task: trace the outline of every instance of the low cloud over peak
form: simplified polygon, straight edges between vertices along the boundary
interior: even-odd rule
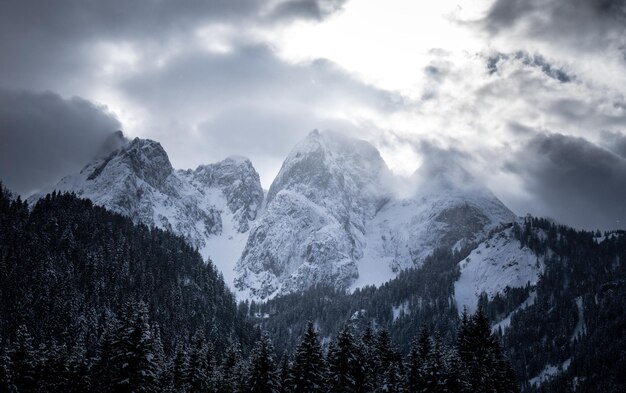
[[[0,90],[0,178],[9,189],[26,196],[70,173],[76,171],[93,158],[108,135],[121,127],[120,123],[103,108],[79,97],[65,99],[53,93],[36,93],[28,91]]]

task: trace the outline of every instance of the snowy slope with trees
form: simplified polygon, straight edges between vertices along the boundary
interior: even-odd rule
[[[478,304],[478,299],[484,293],[490,301],[497,293],[504,293],[505,288],[518,288],[536,284],[544,268],[543,260],[526,246],[522,246],[519,240],[512,236],[512,227],[494,234],[471,252],[469,256],[459,263],[461,275],[454,285],[455,299],[460,313],[465,307],[470,312],[475,312]]]

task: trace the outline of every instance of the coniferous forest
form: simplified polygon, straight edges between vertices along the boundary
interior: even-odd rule
[[[160,391],[193,392],[472,392],[478,389],[488,392],[514,392],[518,390],[513,371],[483,312],[462,318],[455,345],[449,346],[423,328],[411,345],[409,354],[403,357],[386,329],[366,329],[360,334],[347,324],[324,346],[313,324],[309,322],[294,351],[277,354],[271,338],[252,326],[235,302],[219,274],[180,238],[160,230],[133,224],[130,220],[70,194],[52,194],[38,202],[31,211],[19,198],[14,200],[4,188],[0,195],[1,276],[0,295],[1,319],[0,390],[4,392],[53,392],[57,391],[140,392]]]
[[[575,231],[540,219],[527,219],[523,225],[512,224],[515,236],[538,254],[546,253],[546,270],[537,286],[506,291],[492,299],[482,298],[478,313],[459,317],[450,293],[459,273],[455,262],[467,256],[468,250],[438,250],[418,269],[408,270],[380,288],[368,287],[349,294],[329,288],[315,287],[306,292],[279,297],[266,303],[237,303],[216,268],[178,236],[139,224],[71,194],[52,193],[30,207],[1,187],[0,198],[0,392],[92,391],[113,392],[155,391],[200,392],[458,392],[573,391],[571,375],[589,375],[575,382],[586,391],[619,391],[623,388],[624,344],[624,273],[619,260],[625,257],[624,237],[619,233],[606,234],[603,243],[596,240],[601,234]],[[546,380],[540,387],[527,383],[546,364],[567,362],[568,367],[558,377]],[[571,336],[579,311],[591,316],[579,335]],[[508,314],[512,325],[504,332],[491,326]],[[405,301],[411,313],[392,315],[391,306]],[[535,299],[534,307],[519,308],[532,293]]]

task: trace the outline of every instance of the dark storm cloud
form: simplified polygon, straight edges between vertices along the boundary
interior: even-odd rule
[[[547,76],[563,83],[572,82],[573,77],[564,70],[551,64],[541,55],[532,55],[523,51],[519,51],[512,54],[500,53],[488,57],[487,62],[487,68],[490,74],[496,73],[503,62],[514,60],[519,61],[526,66],[539,68]]]
[[[514,28],[522,28],[523,32],[537,39],[548,41],[558,40],[570,44],[579,49],[601,49],[613,43],[617,40],[624,40],[623,34],[626,30],[626,0],[496,0],[489,12],[485,22],[488,30],[494,33]]]
[[[93,57],[93,46],[105,42],[138,43],[145,46],[152,42],[158,45],[189,34],[205,24],[216,23],[245,27],[283,23],[296,19],[306,19],[319,20],[341,7],[343,1],[288,0],[277,3],[273,9],[264,0],[188,0],[183,3],[174,1],[128,0],[91,1],[75,0],[41,1],[29,0],[8,0],[0,4],[0,85],[6,87],[25,87],[37,90],[53,87],[60,77],[64,83],[79,82],[80,76],[97,68],[99,59]]]
[[[626,222],[626,165],[625,159],[584,139],[560,134],[539,134],[531,139],[507,164],[506,168],[520,176],[528,190],[549,209],[554,218],[564,223],[590,229],[598,228],[607,229],[622,228]]]
[[[278,19],[300,17],[308,19],[313,18],[311,19],[321,20],[327,16],[339,10],[346,0],[338,1],[300,0],[294,0],[292,1],[286,1],[280,4],[273,9],[270,15],[270,19]]]
[[[123,38],[131,36],[139,36],[155,38],[170,34],[172,31],[193,29],[198,24],[215,21],[222,23],[233,22],[270,23],[286,19],[319,19],[340,8],[344,1],[304,0],[288,0],[271,3],[264,0],[187,0],[182,3],[174,1],[128,0],[91,1],[79,0],[57,0],[53,2],[44,2],[36,0],[10,0],[3,2],[1,20],[4,32],[14,32],[14,37],[20,34],[44,35],[53,38],[79,39],[92,36],[100,38]],[[273,8],[268,6],[275,3]]]
[[[81,98],[64,99],[52,93],[36,93],[25,91],[13,91],[0,89],[0,178],[9,189],[26,196],[42,187],[56,181],[62,176],[77,170],[95,155],[106,136],[120,127],[119,122],[104,110]]]

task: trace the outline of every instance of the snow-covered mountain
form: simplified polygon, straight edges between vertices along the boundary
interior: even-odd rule
[[[264,213],[252,230],[245,248],[236,268],[238,273],[236,284],[240,290],[249,290],[253,296],[264,298],[280,292],[289,292],[306,288],[317,283],[324,283],[346,288],[357,279],[359,274],[356,262],[362,257],[365,246],[366,225],[390,197],[381,184],[390,172],[377,150],[367,142],[350,139],[340,134],[313,131],[307,138],[297,145],[285,160],[279,173],[269,189]]]
[[[436,247],[458,247],[467,242],[479,243],[499,224],[513,221],[516,217],[493,194],[478,185],[462,168],[434,159],[422,166],[411,179],[399,179],[392,174],[376,148],[366,142],[335,133],[313,131],[292,150],[270,188],[265,201],[258,174],[249,160],[239,157],[230,157],[218,163],[200,166],[194,170],[175,170],[159,142],[139,138],[129,141],[119,131],[108,140],[101,154],[78,173],[66,177],[48,190],[71,191],[111,210],[131,217],[134,221],[163,228],[183,236],[219,267],[227,283],[236,287],[240,297],[268,298],[277,294],[296,291],[321,283],[344,289],[381,284],[393,278],[401,270],[419,265]],[[403,189],[412,188],[409,196],[399,197],[395,191],[400,181]],[[42,196],[44,192],[31,197],[31,201]]]
[[[245,249],[237,265],[237,287],[253,296],[262,298],[306,288],[319,283],[329,284],[344,289],[382,283],[394,277],[400,270],[418,265],[437,247],[454,247],[466,242],[477,242],[486,237],[488,232],[500,224],[515,220],[515,215],[487,190],[466,179],[459,185],[459,169],[438,165],[424,165],[410,181],[416,189],[409,198],[400,198],[394,192],[394,178],[377,150],[369,143],[333,133],[322,133],[314,131],[289,154],[269,191],[264,212],[251,230]]]
[[[172,166],[166,152],[158,142],[146,139],[125,140],[121,132],[116,132],[106,143],[102,154],[76,174],[67,176],[50,189],[31,197],[32,202],[51,190],[71,191],[111,210],[131,217],[135,222],[167,229],[186,238],[188,242],[199,249],[204,257],[209,257],[222,271],[226,280],[232,281],[232,269],[243,248],[251,222],[255,220],[263,200],[263,193],[258,175],[248,159],[237,157],[231,157],[214,164],[200,166],[194,170],[175,170]]]

